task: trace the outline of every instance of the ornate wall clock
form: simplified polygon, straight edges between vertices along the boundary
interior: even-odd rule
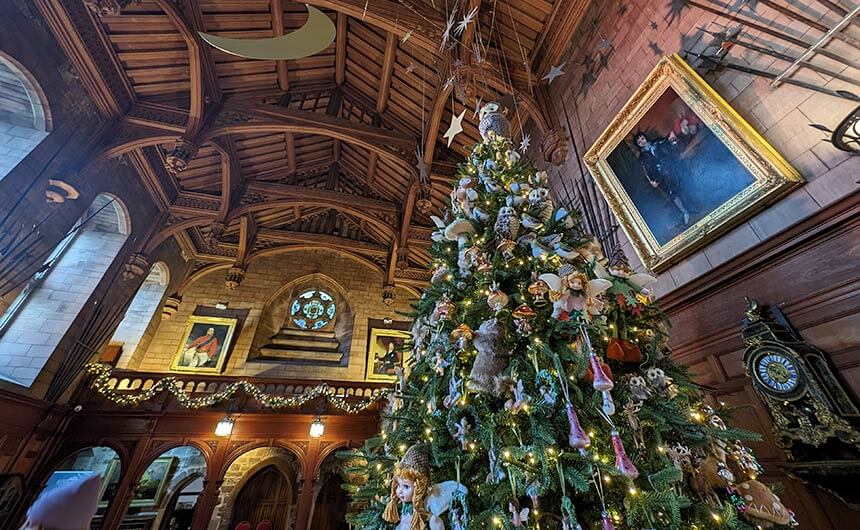
[[[806,343],[793,328],[778,307],[772,307],[763,312],[756,301],[748,299],[743,334],[747,347],[743,359],[746,371],[774,420],[774,430],[779,445],[790,451],[799,444],[818,448],[832,441],[838,441],[860,450],[860,433],[857,429],[860,411],[853,397],[837,376],[824,352]]]
[[[789,475],[804,482],[821,487],[837,496],[853,509],[860,510],[860,490],[856,486],[856,478],[860,472],[860,411],[853,397],[837,375],[824,352],[806,343],[788,321],[784,314],[775,305],[763,311],[756,301],[748,299],[743,335],[747,347],[743,359],[747,374],[773,419],[773,428],[777,444],[787,452],[788,461],[778,466]]]

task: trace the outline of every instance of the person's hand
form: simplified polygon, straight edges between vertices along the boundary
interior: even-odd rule
[[[676,142],[677,138],[677,137],[674,132],[675,131],[670,131],[667,138],[669,141],[673,143]]]
[[[649,180],[650,185],[654,188],[658,188],[659,184],[658,182],[653,180]]]

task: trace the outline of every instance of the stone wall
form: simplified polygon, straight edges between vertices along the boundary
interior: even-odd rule
[[[402,288],[397,290],[397,302],[391,307],[384,305],[381,298],[382,276],[378,271],[333,251],[320,249],[265,257],[251,263],[242,284],[234,291],[226,290],[223,271],[211,273],[203,277],[184,291],[182,303],[177,312],[170,320],[161,322],[137,369],[144,371],[167,371],[178,348],[188,318],[198,306],[214,307],[217,302],[227,302],[230,310],[248,309],[248,316],[238,336],[234,338],[234,346],[225,368],[225,375],[344,380],[364,380],[369,319],[391,318],[395,320],[407,320],[396,312],[408,312],[415,295]],[[311,364],[286,364],[282,362],[248,360],[253,348],[275,333],[284,319],[268,319],[264,312],[281,288],[293,281],[313,274],[321,274],[337,283],[348,300],[354,320],[350,351],[342,366],[322,366]],[[255,341],[255,336],[263,337],[262,341]],[[258,329],[264,321],[264,329]]]
[[[824,33],[758,2],[722,2],[715,0],[690,2],[594,0],[585,21],[571,38],[571,46],[565,58],[565,74],[550,85],[550,94],[559,120],[575,143],[580,157],[592,145],[662,56],[687,50],[698,53],[715,51],[715,38],[706,32],[718,32],[739,22],[730,20],[733,15],[811,44]],[[833,128],[856,106],[856,102],[787,84],[772,89],[769,79],[729,70],[704,75],[717,92],[797,169],[807,181],[805,185],[658,276],[657,294],[665,295],[858,189],[856,176],[860,173],[860,157],[853,157],[821,139],[827,135],[809,126],[814,123]],[[727,57],[730,62],[778,73],[790,64],[735,45]],[[797,56],[804,50],[745,25],[740,38],[764,48]],[[789,3],[794,10],[830,28],[842,16],[825,8],[822,2]],[[582,176],[573,148],[565,164],[553,175],[556,191],[561,192],[562,182],[570,190]],[[857,88],[827,76],[801,68],[793,77],[831,90],[844,89],[857,93]],[[825,48],[856,62],[860,57],[860,51],[834,39]],[[814,62],[858,80],[860,71],[817,56]],[[641,265],[631,245],[621,232],[622,245],[633,266]],[[848,28],[848,34],[859,37],[857,25]]]

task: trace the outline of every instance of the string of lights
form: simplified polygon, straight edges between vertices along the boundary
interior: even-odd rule
[[[110,385],[111,369],[109,365],[97,363],[88,363],[84,370],[94,377],[91,386],[99,394],[113,403],[122,406],[136,406],[155,397],[164,391],[171,393],[182,406],[191,409],[210,407],[229,399],[237,393],[241,391],[265,407],[275,409],[299,407],[318,397],[323,397],[334,407],[349,414],[357,414],[367,409],[384,398],[391,392],[387,389],[375,389],[373,395],[351,404],[346,398],[337,395],[337,390],[324,382],[298,395],[290,396],[276,395],[265,393],[256,385],[246,380],[240,380],[232,382],[222,389],[209,395],[193,397],[191,392],[186,391],[183,382],[172,376],[167,376],[156,381],[149,388],[134,393],[117,390]]]

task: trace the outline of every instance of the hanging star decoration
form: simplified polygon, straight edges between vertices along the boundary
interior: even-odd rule
[[[474,111],[472,117],[473,118],[477,117],[483,104],[482,98],[479,96],[477,97],[476,98],[476,103]]]
[[[421,148],[417,148],[415,152],[417,162],[415,167],[419,170],[419,182],[429,182],[429,168],[428,164],[424,160],[424,150]]]
[[[410,74],[414,72],[415,68],[415,67],[414,63],[410,63],[405,70],[406,72]]]
[[[408,30],[403,36],[400,41],[402,45],[403,44],[406,43],[411,37],[413,33],[413,30]]]
[[[649,26],[652,30],[656,30],[658,29],[658,25],[655,21],[651,21],[649,25]]]
[[[463,17],[457,25],[455,31],[454,29],[454,34],[459,36],[463,33],[468,26],[474,19],[478,11],[478,6],[476,6],[467,14]]]
[[[443,136],[443,138],[448,138],[447,146],[450,147],[453,140],[455,136],[462,132],[463,132],[462,123],[466,110],[465,109],[458,115],[452,116],[451,124]]]
[[[547,75],[546,75],[541,79],[549,81],[548,82],[549,85],[557,78],[564,75],[563,67],[564,67],[566,63],[561,63],[560,65],[552,66],[549,71]]]
[[[525,133],[522,138],[520,145],[520,150],[522,153],[526,153],[530,145],[531,139],[531,137],[529,133]]]
[[[446,23],[446,26],[441,38],[440,51],[444,50],[444,49],[452,37],[452,33],[454,29],[456,13],[456,8],[451,13]]]

